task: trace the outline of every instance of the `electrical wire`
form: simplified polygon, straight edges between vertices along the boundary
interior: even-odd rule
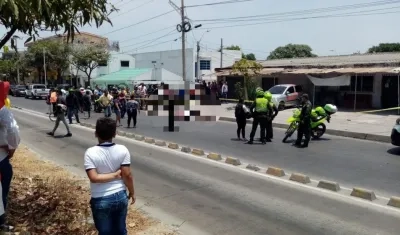
[[[141,24],[152,20],[163,16],[171,13],[175,11],[176,10],[170,10],[170,11],[157,15],[147,19],[141,21],[124,27],[114,30],[104,34],[102,35],[105,35],[119,31],[125,29]]]
[[[160,42],[159,43],[146,46],[142,46],[137,48],[131,49],[123,53],[125,54],[129,52],[135,51],[146,48],[155,46],[163,44],[170,42],[172,42],[176,41],[182,37],[178,37],[180,38],[177,38],[173,40],[171,40]]]
[[[195,5],[190,5],[184,7],[187,8],[202,7],[209,6],[220,5],[236,3],[240,3],[244,2],[255,1],[253,0],[226,0],[228,1],[224,1],[212,3],[201,4]]]
[[[147,40],[140,42],[124,46],[124,47],[128,47],[135,46],[139,44],[145,43],[151,41],[150,43],[151,43],[157,40],[168,36],[174,34],[172,33],[176,33],[176,30],[175,29],[166,34],[161,36],[154,39]],[[145,45],[147,45],[146,43]]]
[[[161,29],[154,31],[152,31],[152,32],[141,35],[131,38],[126,39],[122,41],[119,41],[120,43],[128,41],[135,39],[141,38],[145,36],[146,36],[160,32],[164,31],[168,29],[174,28],[174,32],[176,27],[174,24],[173,26],[167,27],[165,29],[165,27]]]
[[[362,8],[372,7],[376,6],[380,6],[390,4],[400,3],[400,1],[398,0],[386,0],[382,1],[378,1],[369,3],[356,4],[346,5],[342,5],[333,7],[317,8],[306,10],[301,10],[285,12],[265,14],[259,15],[246,16],[242,16],[226,18],[203,19],[197,20],[193,20],[195,21],[199,21],[203,22],[210,21],[224,21],[229,20],[248,19],[264,17],[273,16],[288,16],[308,14],[318,13],[322,13],[336,11],[352,10]]]
[[[120,16],[133,11],[148,4],[149,4],[155,0],[151,0],[149,1],[148,1],[142,4],[130,9],[125,12],[123,12],[113,17],[112,19],[114,19]]]

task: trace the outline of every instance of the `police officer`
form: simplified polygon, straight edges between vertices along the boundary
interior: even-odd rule
[[[300,117],[300,123],[298,129],[298,134],[297,139],[294,145],[297,147],[305,148],[308,147],[308,144],[310,140],[311,128],[311,119],[312,105],[310,101],[309,102],[309,98],[308,94],[303,94],[301,99],[302,103],[302,107]],[[301,144],[302,138],[304,134],[305,139],[303,144]]]
[[[264,98],[264,93],[262,89],[257,87],[256,92],[256,98],[252,105],[250,109],[251,114],[252,112],[253,119],[252,130],[250,135],[250,139],[247,144],[253,144],[255,133],[257,129],[258,125],[260,125],[261,131],[261,136],[260,140],[264,145],[266,142],[265,130],[266,132],[265,126],[267,122],[268,114],[268,103],[267,99]]]
[[[278,108],[276,106],[272,101],[272,94],[268,91],[267,90],[264,94],[264,96],[267,100],[269,105],[270,110],[270,117],[266,125],[267,141],[273,139],[273,128],[272,123],[273,119],[277,116],[278,112]]]

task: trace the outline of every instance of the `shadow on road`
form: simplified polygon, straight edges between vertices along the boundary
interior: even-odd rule
[[[387,149],[387,153],[394,155],[400,156],[400,147],[396,147],[392,148],[388,150]]]

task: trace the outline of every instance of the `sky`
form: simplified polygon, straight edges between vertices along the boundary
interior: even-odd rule
[[[185,0],[186,10],[186,15],[194,26],[201,23],[201,27],[193,30],[187,34],[187,48],[192,48],[200,38],[201,50],[213,51],[219,49],[222,37],[224,46],[237,45],[241,47],[244,53],[254,53],[258,60],[263,60],[277,47],[291,43],[296,44],[307,44],[312,48],[314,53],[320,56],[351,54],[357,52],[366,52],[369,47],[386,42],[400,42],[400,31],[397,26],[400,21],[400,1],[366,0],[308,0],[304,1],[292,0],[229,0],[234,3],[229,4],[205,5],[209,3],[224,2],[228,0]],[[131,53],[177,49],[181,48],[180,34],[176,30],[176,25],[180,23],[180,14],[169,4],[169,0],[110,0],[120,11],[111,14],[112,26],[107,23],[99,28],[87,26],[79,30],[107,37],[112,41],[119,41],[122,52]],[[23,38],[19,43],[20,48],[28,36],[18,33]],[[55,34],[48,32],[41,32],[40,37],[50,36]],[[151,20],[146,20],[170,11],[171,12]],[[7,30],[0,27],[0,34],[4,34]],[[176,4],[180,6],[180,0],[172,0]]]

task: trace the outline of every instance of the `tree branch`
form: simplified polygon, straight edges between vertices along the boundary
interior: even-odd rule
[[[6,33],[6,34],[0,42],[0,48],[2,48],[10,39],[17,30],[17,27],[12,27],[10,31]]]

